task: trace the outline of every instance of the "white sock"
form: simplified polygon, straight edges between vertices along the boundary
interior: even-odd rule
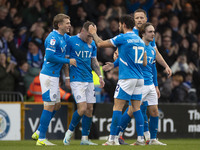
[[[144,136],[146,141],[149,140],[150,140],[150,133],[151,132],[148,131],[144,132]]]
[[[38,131],[37,129],[36,132],[39,136],[40,132],[39,129]]]
[[[144,136],[138,136],[137,139],[137,141],[143,142],[144,140]]]
[[[123,132],[119,132],[119,136],[120,138],[123,134]]]
[[[113,135],[109,135],[108,141],[114,141],[115,136]]]
[[[82,136],[81,140],[86,141],[84,140],[88,140],[88,136]]]

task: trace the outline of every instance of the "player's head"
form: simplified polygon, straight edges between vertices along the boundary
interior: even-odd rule
[[[92,36],[88,31],[90,25],[96,26],[95,25],[93,22],[88,21],[84,23],[82,28],[80,34],[81,39],[87,43],[91,44],[89,43],[91,43],[93,38],[92,37]]]
[[[133,15],[135,23],[136,28],[139,29],[142,25],[143,24],[147,22],[147,14],[145,10],[141,9],[137,9],[134,13]]]
[[[140,27],[139,32],[140,37],[145,41],[151,42],[151,40],[152,42],[155,35],[155,30],[152,24],[148,22],[146,23],[145,23]]]
[[[63,34],[69,32],[71,26],[70,21],[70,17],[64,14],[58,14],[54,17],[53,22],[53,28],[57,30]]]
[[[125,28],[129,30],[132,30],[134,26],[134,18],[130,15],[124,15],[120,17],[119,22],[119,31],[122,33],[124,33],[124,30]]]

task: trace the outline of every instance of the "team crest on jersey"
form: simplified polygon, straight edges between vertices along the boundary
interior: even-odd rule
[[[152,50],[151,49],[152,55],[154,55],[154,51]]]
[[[1,109],[0,110],[0,139],[4,137],[8,134],[10,127],[10,121],[9,117],[7,113]]]
[[[55,45],[56,40],[55,39],[51,39],[50,43],[51,45]]]

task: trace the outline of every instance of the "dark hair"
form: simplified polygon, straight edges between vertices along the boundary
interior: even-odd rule
[[[89,21],[85,22],[83,25],[83,27],[87,32],[90,25],[96,26],[95,25],[93,22]]]
[[[145,10],[141,9],[137,9],[133,14],[133,18],[135,15],[135,13],[142,12],[146,15],[144,16],[147,16],[147,14]]]
[[[139,30],[139,35],[142,39],[142,34],[145,33],[147,27],[152,25],[153,27],[152,23],[148,22],[143,24],[142,25]]]
[[[58,24],[63,22],[64,19],[69,19],[71,18],[67,15],[63,14],[58,14],[54,17],[53,22],[53,28],[57,30],[58,28]]]
[[[134,20],[134,18],[130,15],[124,15],[120,17],[119,21],[121,24],[125,23],[126,24],[126,28],[129,29],[133,29],[134,25],[135,25]]]

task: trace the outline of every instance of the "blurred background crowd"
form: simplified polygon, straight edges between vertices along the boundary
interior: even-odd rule
[[[141,8],[147,12],[148,16],[148,21],[152,23],[156,29],[156,34],[155,38],[158,49],[172,70],[173,74],[170,78],[163,72],[164,68],[158,64],[157,65],[159,87],[161,94],[160,102],[183,103],[187,102],[200,103],[200,14],[200,0],[0,0],[0,91],[14,91],[22,93],[26,101],[33,100],[38,101],[31,97],[41,92],[38,76],[42,66],[44,54],[44,41],[47,36],[52,30],[52,21],[54,16],[59,13],[65,13],[71,17],[71,28],[70,35],[76,35],[80,30],[84,22],[88,20],[92,21],[97,25],[98,31],[98,35],[105,40],[113,37],[119,34],[118,27],[118,19],[120,15],[133,13],[136,9]],[[108,72],[104,72],[105,85],[104,89],[98,91],[98,102],[113,102],[113,96],[118,78],[118,71],[117,68]],[[107,62],[113,62],[113,54],[116,49],[110,48],[98,49],[98,62],[103,65]],[[60,86],[66,92],[61,99],[70,100],[70,90],[65,87],[64,80],[64,75],[62,72]],[[32,87],[37,85],[37,90]],[[98,90],[98,81],[96,85]]]

